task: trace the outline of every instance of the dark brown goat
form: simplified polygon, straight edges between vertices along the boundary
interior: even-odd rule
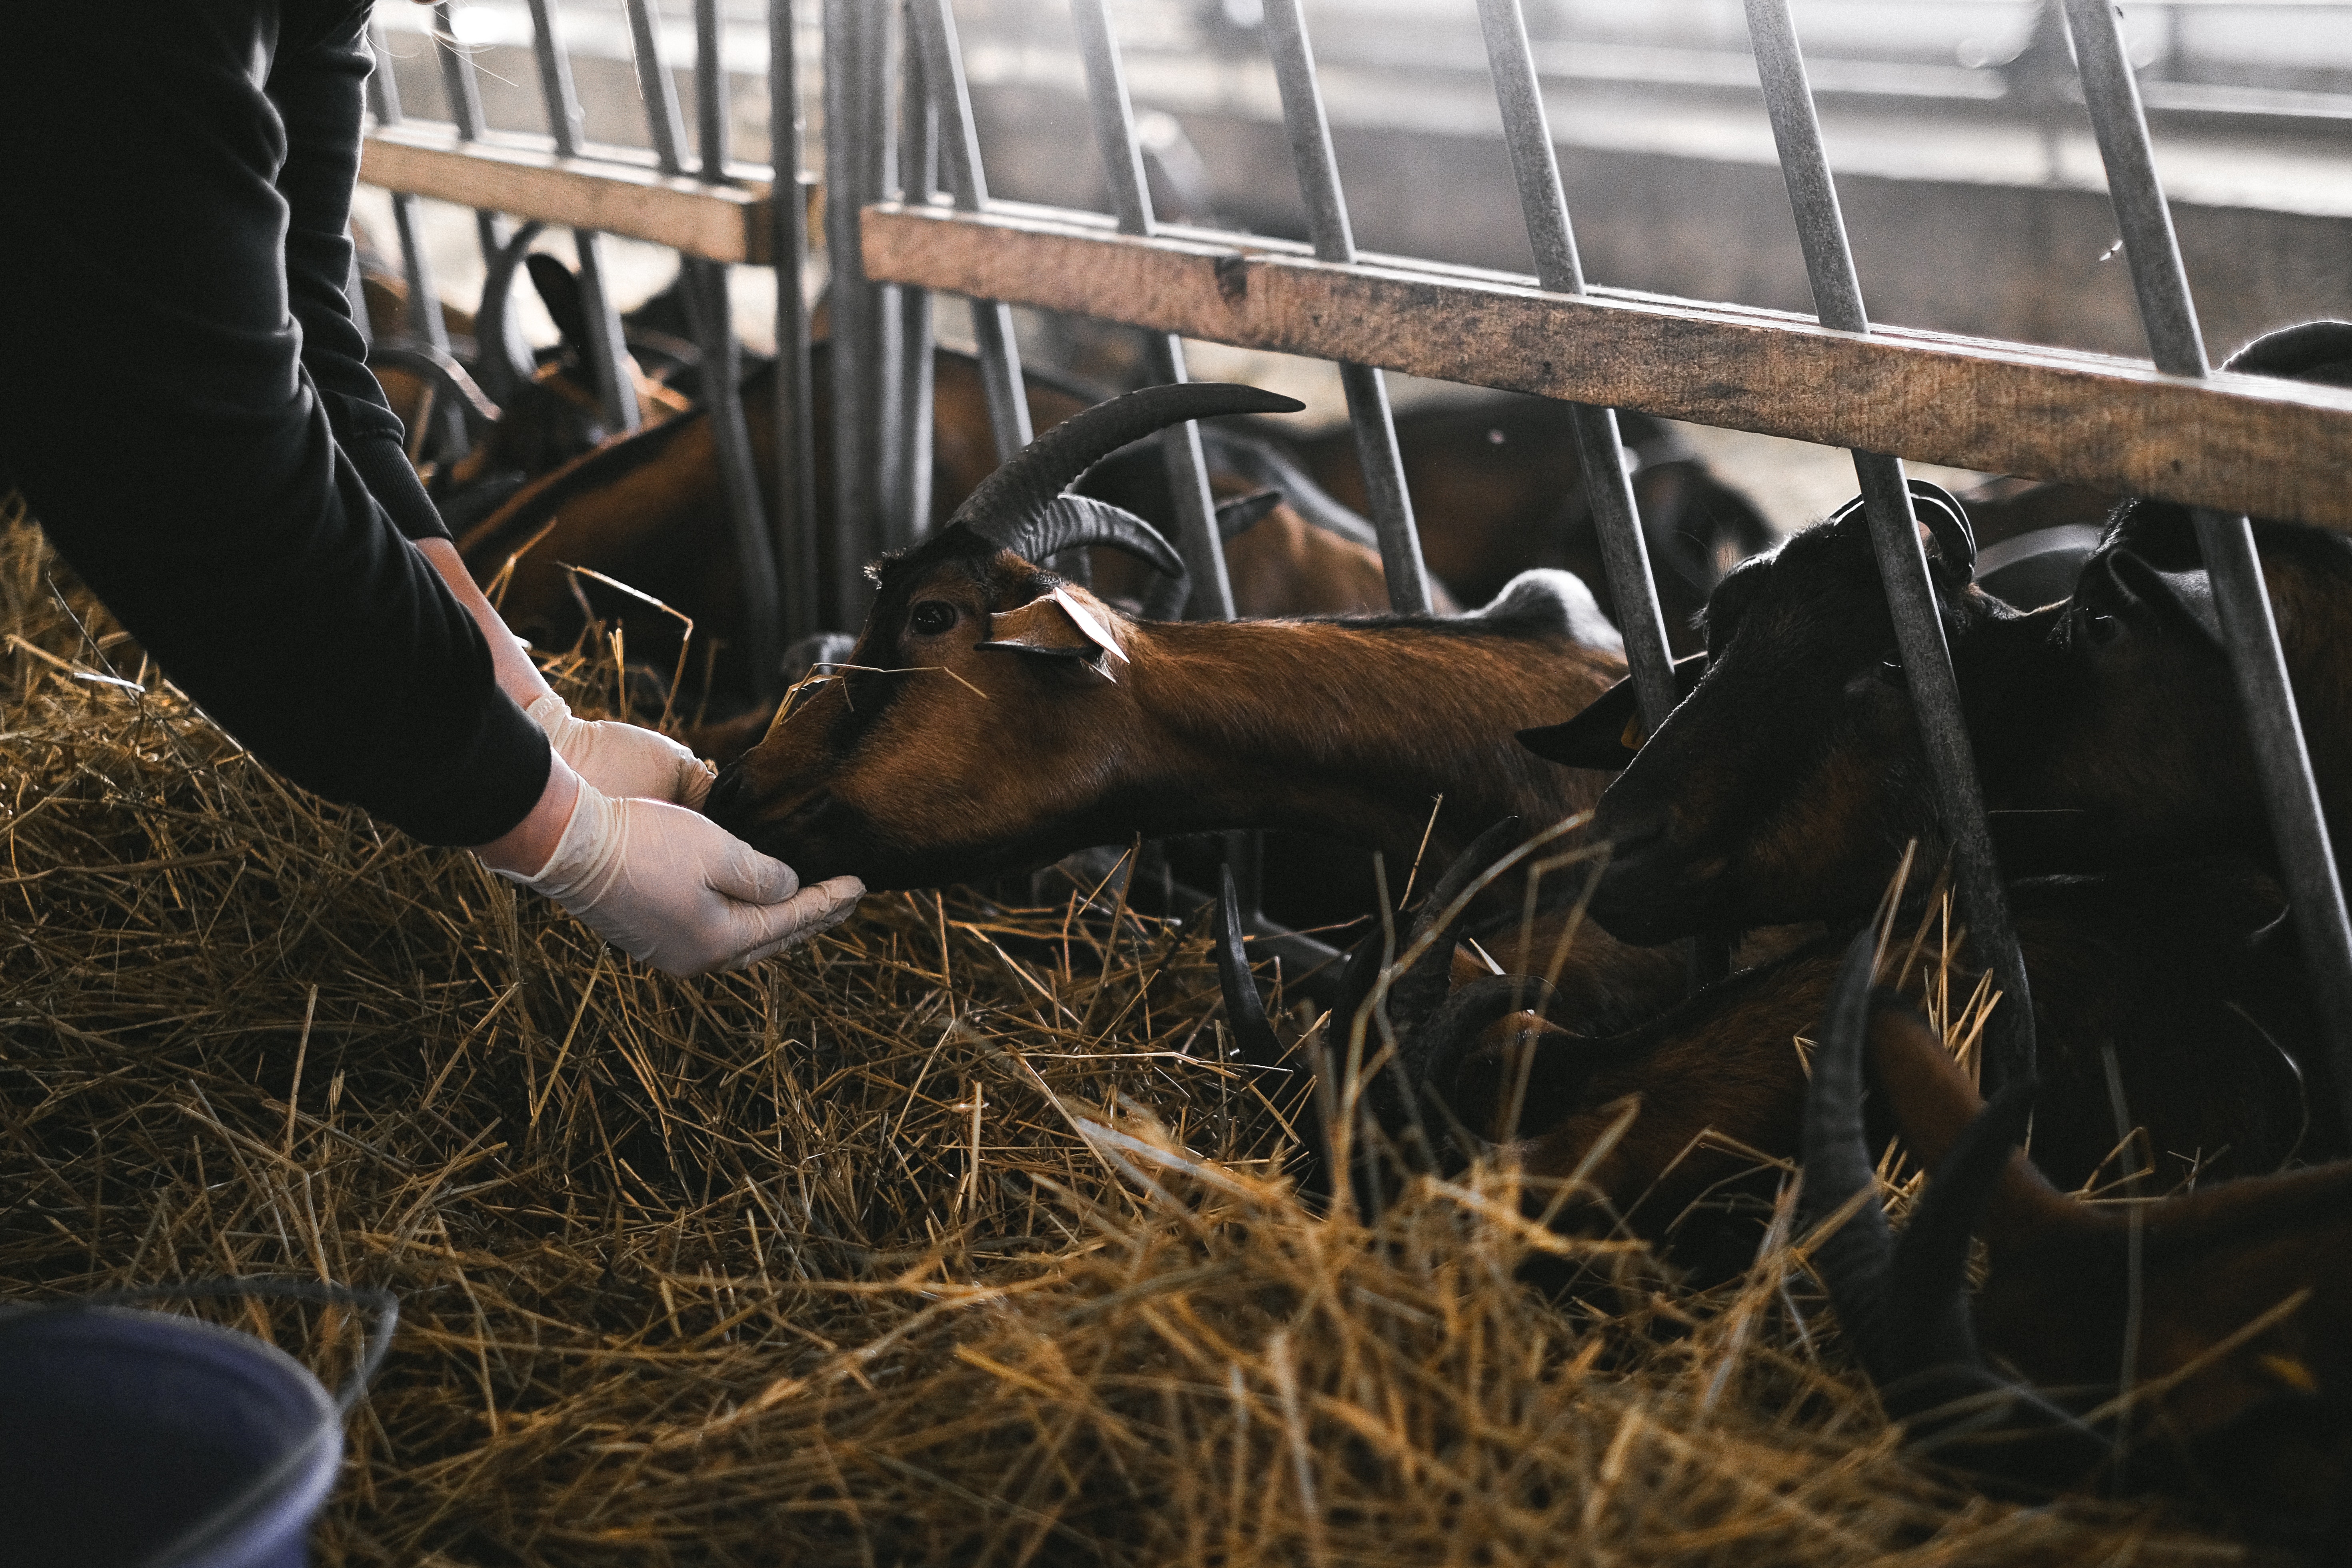
[[[999,470],[933,540],[881,566],[878,601],[841,676],[807,685],[761,742],[715,784],[708,809],[723,826],[813,877],[852,868],[873,887],[926,886],[1035,867],[1079,847],[1146,837],[1254,826],[1295,828],[1381,850],[1401,868],[1423,851],[1447,858],[1500,817],[1551,824],[1587,808],[1601,779],[1535,763],[1509,737],[1529,701],[1603,689],[1624,668],[1615,651],[1580,641],[1575,630],[1591,602],[1565,574],[1532,574],[1484,612],[1467,616],[1219,623],[1133,621],[1034,563],[1082,542],[1125,549],[1176,572],[1174,552],[1139,518],[1059,489],[1104,451],[1144,434],[1171,409],[1265,406],[1267,395],[1206,387],[1132,394],[1077,416]],[[1626,956],[1627,965],[1673,977],[1678,956]]]
[[[1812,1253],[1860,1358],[1915,1443],[1938,1458],[2013,1485],[2049,1492],[2095,1480],[2198,1493],[2249,1531],[2338,1552],[2352,1544],[2352,1162],[2242,1179],[2148,1203],[2089,1205],[2063,1195],[2013,1148],[2036,1100],[2029,1080],[1984,1107],[1935,1032],[1899,1001],[1872,993],[1873,933],[1865,931],[1850,951],[1823,1018],[1806,1106],[1801,1216],[1827,1234]],[[1861,1109],[1865,1035],[1874,1073],[1910,1152],[1937,1173],[1900,1243],[1890,1243]],[[1970,1230],[1988,1241],[1987,1281],[1971,1311],[1964,1282]],[[2111,1399],[2132,1388],[2127,1427],[2075,1415]],[[1989,1352],[2038,1387],[1995,1369]]]
[[[1909,841],[1941,852],[1937,813],[1866,533],[1852,511],[1732,572],[1709,601],[1706,675],[1604,796],[1593,829],[1620,847],[1592,906],[1597,919],[1629,940],[1658,941],[1694,931],[1857,914],[1869,907]],[[2122,511],[2068,601],[2021,616],[1968,584],[1965,535],[1945,530],[1929,558],[1995,831],[2011,873],[2095,868],[2227,847],[2264,857],[2271,853],[2249,746],[2185,509],[2143,500]],[[2258,521],[2255,531],[2330,823],[2341,846],[2352,826],[2352,676],[2340,653],[2352,628],[2352,542],[2315,528]],[[2315,323],[2263,340],[2232,363],[2242,369],[2352,380],[2352,323]],[[1528,740],[1547,755],[1595,766],[1618,742],[1613,708],[1601,706]]]
[[[2032,1147],[2038,1168],[2069,1188],[2109,1172],[2131,1129],[2151,1180],[2168,1186],[2198,1175],[2271,1173],[2287,1161],[2348,1152],[2336,1097],[2277,886],[2242,860],[2214,859],[2095,877],[2035,879],[2011,888],[2042,1047],[2044,1086]],[[1575,1174],[1639,1230],[1656,1235],[1710,1189],[1796,1150],[1805,1084],[1797,1041],[1822,1014],[1844,942],[1825,936],[1738,973],[1634,1028],[1603,1037],[1578,1002],[1516,976],[1480,979],[1448,991],[1444,966],[1454,944],[1442,942],[1390,991],[1400,1075],[1478,1143],[1506,1146],[1530,1174],[1557,1181]],[[1945,984],[1964,997],[1978,977],[1957,965]]]

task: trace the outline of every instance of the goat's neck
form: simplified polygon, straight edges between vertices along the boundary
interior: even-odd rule
[[[1517,745],[1516,730],[1572,716],[1623,671],[1622,661],[1564,638],[1462,634],[1427,627],[1309,621],[1306,623],[1163,623],[1131,627],[1129,663],[1118,671],[1150,732],[1146,773],[1135,782],[1171,832],[1211,822],[1300,829],[1350,838],[1410,861],[1428,832],[1430,855],[1447,858],[1494,819],[1517,812],[1535,828],[1592,805],[1606,776],[1559,768]],[[1431,834],[1432,810],[1442,795],[1444,805]]]

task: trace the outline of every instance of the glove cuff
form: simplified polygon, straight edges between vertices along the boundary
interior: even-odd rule
[[[583,780],[579,782],[572,813],[553,851],[538,873],[528,876],[502,869],[498,873],[572,909],[584,898],[593,903],[621,852],[619,804]]]

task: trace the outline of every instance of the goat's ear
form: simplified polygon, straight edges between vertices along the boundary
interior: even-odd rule
[[[1108,676],[1107,658],[1127,658],[1114,635],[1103,624],[1099,616],[1066,589],[1058,586],[1019,608],[990,616],[990,638],[975,645],[976,649],[1013,652],[1039,658],[1089,661]]]
[[[567,348],[584,356],[590,341],[585,304],[577,275],[552,256],[533,251],[524,261],[534,287]]]
[[[1638,698],[1631,677],[1619,680],[1574,717],[1559,724],[1517,731],[1517,740],[1535,753],[1559,764],[1604,771],[1620,771],[1628,766],[1647,737],[1640,719]],[[1706,671],[1707,655],[1693,654],[1675,662],[1677,700],[1687,698]]]
[[[1266,489],[1223,502],[1214,509],[1220,541],[1230,542],[1263,520],[1285,500],[1279,489]]]
[[[2109,572],[2123,595],[2219,650],[2225,647],[2210,576],[2201,569],[2179,572],[2162,571],[2131,550],[2116,550],[2109,559]]]

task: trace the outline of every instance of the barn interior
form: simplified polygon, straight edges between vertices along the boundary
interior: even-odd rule
[[[1826,1275],[1835,1225],[1800,1205],[1800,1150],[1747,1142],[1735,1121],[1664,1162],[1712,1173],[1685,1209],[1601,1194],[1595,1173],[1644,1114],[1612,1100],[1608,1131],[1563,1174],[1519,1147],[1382,1122],[1378,1003],[1351,1043],[1349,949],[1398,985],[1434,942],[1430,852],[1378,862],[1307,835],[1133,835],[956,883],[870,892],[845,923],[743,972],[673,979],[459,852],[429,847],[277,777],[170,683],[0,486],[0,1302],[54,1300],[224,1276],[389,1291],[399,1324],[345,1427],[332,1494],[309,1535],[310,1562],[554,1568],[557,1564],[2322,1563],[2352,1541],[2352,1513],[2289,1519],[2213,1467],[1999,1485],[1922,1444]],[[615,395],[582,335],[622,328],[644,372],[628,426],[591,419],[558,479],[667,419],[707,419],[712,329],[743,356],[735,417],[764,444],[782,427],[754,389],[846,317],[828,179],[837,40],[861,15],[900,82],[932,16],[953,37],[995,216],[1071,226],[1116,208],[1075,11],[1099,9],[1132,91],[1138,167],[1172,245],[1227,243],[1276,260],[1318,244],[1267,43],[1270,10],[1312,31],[1328,131],[1364,269],[1529,293],[1540,276],[1480,26],[1480,0],[375,0],[377,82],[353,220],[382,374],[469,562],[579,714],[683,734],[704,756],[736,763],[782,701],[823,694],[873,593],[859,574],[882,547],[930,537],[968,489],[944,444],[874,519],[809,543],[804,615],[541,544],[585,492],[543,490],[548,472],[465,500],[488,425],[455,406],[510,333],[523,376]],[[2147,369],[2151,345],[2061,5],[2038,0],[1799,0],[1794,16],[1872,330],[2051,374],[2180,383]],[[1524,23],[1574,237],[1596,297],[1813,328],[1817,303],[1748,22],[1730,0],[1502,0]],[[2205,342],[2216,365],[2242,342],[2352,310],[2352,3],[2164,0],[2126,10],[2121,35]],[[1601,545],[1484,555],[1448,542],[1447,464],[1542,489],[1513,540],[1577,519],[1590,537],[1570,404],[1392,368],[1384,378],[1438,609],[1475,612],[1524,567],[1573,566],[1626,636]],[[1696,614],[1738,562],[1836,514],[1857,493],[1849,446],[1627,408],[1626,494],[1686,521],[1699,572],[1654,610],[1667,653],[1707,647]],[[496,161],[799,208],[807,252],[722,259],[449,195],[467,142]],[[1973,947],[1966,875],[1908,858],[1880,910],[1878,981],[1972,1074],[2000,1043],[2004,976]],[[1195,381],[1231,381],[1295,398],[1298,411],[1250,417],[1349,513],[1371,517],[1380,482],[1356,465],[1360,426],[1336,361],[1178,335]],[[2078,567],[2126,490],[2057,469],[1906,460],[1965,510],[1981,580],[1997,550],[2047,531]],[[1015,303],[1015,368],[1075,408],[1162,381],[1169,332]],[[2136,1128],[2109,1051],[2112,1148],[2070,1187],[2118,1215],[2241,1173]],[[358,1369],[369,1317],[348,1303],[164,1299],[290,1352],[333,1389]],[[2332,1363],[2264,1349],[2319,1492],[2352,1472],[2352,1392],[2311,1382]],[[2352,458],[2352,388],[2246,392],[2310,415],[2294,521],[2352,529],[2341,500],[2310,500]],[[992,301],[893,284],[919,300],[942,404],[995,362]],[[1213,619],[1100,550],[1058,559],[1132,619]],[[1943,1177],[1874,1121],[1873,1211],[1903,1231]],[[644,64],[649,34],[682,108],[688,164],[722,142],[719,165],[663,172]],[[2082,1400],[2100,1420],[2159,1445],[2175,1383]],[[1785,950],[1697,942],[1675,1005]],[[803,174],[790,205],[769,184],[776,104],[796,104]],[[1452,981],[1540,971],[1499,940],[1460,948]],[[2324,1086],[2283,1166],[2319,1168],[2334,1149]],[[1396,593],[1359,517],[1364,602],[1308,607],[1385,611]],[[547,16],[581,114],[550,134]],[[417,356],[425,316],[464,376],[436,383]],[[726,509],[694,567],[735,582]],[[1829,1024],[1765,1042],[1793,1071]],[[954,95],[935,131],[947,211]]]

